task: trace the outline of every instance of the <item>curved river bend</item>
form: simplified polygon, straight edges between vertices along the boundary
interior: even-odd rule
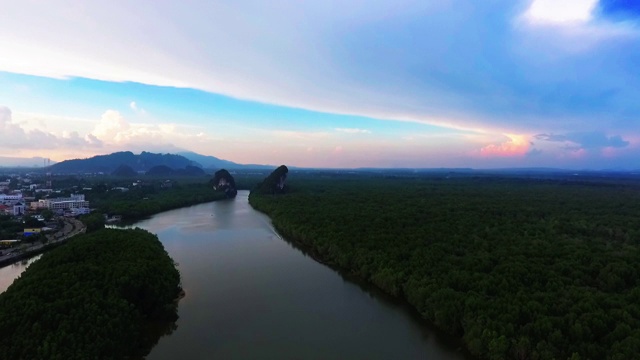
[[[177,328],[172,334],[161,338],[147,358],[152,360],[179,359],[408,359],[459,360],[468,358],[443,336],[438,336],[404,306],[362,286],[344,279],[339,273],[317,262],[279,237],[267,216],[254,210],[248,203],[248,191],[240,191],[234,200],[208,203],[161,213],[133,225],[157,234],[167,251],[179,265],[186,296],[180,301]]]
[[[209,203],[162,213],[134,225],[156,233],[173,259],[178,263],[187,296],[179,304],[178,329],[169,336],[161,338],[147,359],[424,359],[465,359],[453,347],[442,344],[404,308],[364,291],[359,285],[344,280],[340,274],[308,257],[281,239],[273,229],[267,216],[254,210],[248,203],[248,191],[240,191],[234,200]]]

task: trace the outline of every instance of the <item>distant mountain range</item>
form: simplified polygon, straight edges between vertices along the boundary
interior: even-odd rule
[[[272,169],[276,167],[272,165],[250,164],[240,164],[218,158],[213,156],[209,156],[198,154],[194,152],[179,152],[176,154],[183,156],[188,159],[194,161],[199,164],[206,169],[246,169],[250,168],[255,169]]]
[[[146,173],[146,175],[161,176],[173,176],[177,175],[182,176],[205,176],[206,174],[204,170],[200,167],[194,166],[188,166],[183,169],[173,169],[167,166],[163,165],[159,165],[151,168]]]
[[[118,176],[130,176],[124,174],[143,174],[158,166],[164,166],[181,174],[193,174],[200,173],[191,167],[200,168],[211,174],[217,170],[223,169],[232,170],[252,169],[263,170],[273,170],[276,166],[272,165],[250,164],[240,164],[212,156],[208,156],[192,152],[179,152],[175,154],[162,154],[143,152],[137,155],[129,151],[125,151],[83,159],[66,160],[58,163],[52,162],[49,168],[50,172],[71,174],[88,173],[95,173],[114,174]],[[527,174],[596,173],[609,173],[613,174],[626,173],[633,174],[640,173],[640,169],[609,169],[593,170],[585,169],[577,170],[541,167],[531,167],[527,168],[502,168],[484,169],[462,168],[385,168],[318,169],[314,170],[364,172],[429,173],[446,172],[476,174]],[[40,157],[27,158],[6,157],[0,157],[0,168],[36,168],[41,169],[45,166],[47,159]],[[289,169],[306,170],[289,166]],[[160,173],[169,171],[161,168]]]
[[[40,157],[25,158],[19,157],[4,157],[0,156],[0,167],[42,167],[47,165],[46,163],[47,159]],[[51,164],[54,164],[56,162],[51,161]]]
[[[144,152],[137,155],[129,151],[125,151],[83,159],[66,160],[53,165],[49,168],[52,173],[101,173],[110,174],[120,166],[125,165],[137,172],[145,172],[155,166],[164,165],[174,169],[189,166],[198,166],[192,161],[187,159],[182,156],[173,154],[159,154]]]
[[[124,168],[128,168],[138,173],[145,173],[153,169],[155,172],[159,166],[166,167],[165,172],[169,169],[174,170],[189,169],[195,167],[205,169],[229,169],[272,168],[272,166],[262,165],[244,165],[221,159],[211,156],[207,156],[191,152],[183,152],[176,154],[161,154],[145,152],[136,155],[129,151],[125,151],[104,155],[100,155],[84,159],[79,159],[67,160],[51,165],[50,170],[53,173],[99,173],[110,174],[121,171]],[[192,170],[187,173],[196,173]]]

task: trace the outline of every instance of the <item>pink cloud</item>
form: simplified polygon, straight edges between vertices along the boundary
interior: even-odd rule
[[[499,144],[490,144],[477,151],[477,154],[483,157],[505,157],[524,156],[529,150],[531,144],[525,135],[504,134],[509,138],[509,140]]]

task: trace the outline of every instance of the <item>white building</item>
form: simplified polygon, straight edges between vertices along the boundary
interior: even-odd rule
[[[8,205],[10,206],[23,202],[23,198],[21,193],[15,193],[8,195],[4,194],[0,194],[0,204]]]
[[[18,201],[22,200],[22,194],[20,193],[16,193],[18,194],[9,194],[11,195],[4,194],[0,194],[0,202],[9,201]]]
[[[40,209],[44,208],[52,210],[78,209],[83,208],[89,208],[89,202],[85,200],[84,194],[77,194],[67,198],[60,198],[42,199],[37,202],[32,202],[29,206],[33,209]]]

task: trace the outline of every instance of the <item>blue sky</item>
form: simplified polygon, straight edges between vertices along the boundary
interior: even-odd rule
[[[606,0],[464,1],[460,0],[349,2],[328,0],[320,2],[274,1],[197,1],[175,2],[133,1],[114,6],[112,2],[95,0],[79,6],[76,2],[54,0],[45,3],[28,0],[3,4],[0,42],[0,156],[44,156],[58,161],[124,150],[166,152],[189,150],[238,162],[327,167],[493,167],[640,168],[640,75],[635,64],[640,63],[640,7],[636,1]]]

